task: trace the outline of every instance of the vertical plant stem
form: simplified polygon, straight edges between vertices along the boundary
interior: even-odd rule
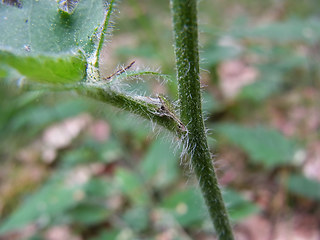
[[[173,26],[175,45],[175,49],[177,76],[179,87],[180,116],[182,121],[187,128],[188,133],[185,142],[188,153],[190,155],[192,167],[198,179],[200,187],[202,192],[217,234],[220,240],[232,240],[233,236],[227,213],[218,184],[215,172],[212,164],[211,155],[209,151],[202,114],[201,103],[199,68],[198,37],[197,14],[197,0],[171,0],[171,8],[173,19]]]

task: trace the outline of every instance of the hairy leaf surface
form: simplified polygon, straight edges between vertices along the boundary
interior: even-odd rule
[[[62,12],[56,1],[46,0],[38,1],[32,0],[24,1],[20,8],[7,5],[1,5],[0,12],[0,28],[2,33],[0,36],[0,60],[1,64],[6,64],[18,71],[20,74],[31,80],[40,82],[53,83],[68,83],[80,81],[85,77],[86,61],[83,55],[89,56],[94,51],[94,40],[97,29],[103,21],[105,12],[104,1],[82,0],[71,13]]]

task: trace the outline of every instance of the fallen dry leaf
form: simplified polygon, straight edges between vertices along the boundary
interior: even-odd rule
[[[41,143],[42,153],[42,157],[44,161],[50,163],[55,159],[57,154],[57,150],[61,149],[68,146],[80,133],[83,129],[87,127],[92,120],[90,115],[85,113],[75,117],[69,118],[59,123],[53,125],[46,129],[42,136]]]
[[[46,231],[45,235],[45,239],[48,240],[81,240],[81,238],[77,236],[75,236],[67,226],[56,226],[51,228],[50,228]]]
[[[306,177],[320,181],[320,141],[318,141],[313,143],[312,143],[310,147],[307,150],[306,158],[305,162],[303,166],[303,172]]]

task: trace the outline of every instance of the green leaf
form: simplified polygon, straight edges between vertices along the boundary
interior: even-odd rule
[[[12,113],[8,113],[9,116],[3,121],[5,128],[0,127],[1,131],[0,133],[0,137],[7,132],[11,133],[20,131],[23,129],[28,128],[28,131],[36,131],[40,130],[44,127],[56,121],[60,121],[66,118],[74,116],[88,109],[89,105],[87,102],[80,99],[75,100],[73,99],[66,101],[66,100],[58,102],[53,106],[47,107],[49,106],[38,105],[40,106],[31,105],[24,108],[14,105],[16,104],[20,104],[27,99],[22,96],[19,97],[19,101],[14,104],[8,104],[15,107]]]
[[[86,60],[83,55],[89,56],[94,50],[94,36],[97,29],[104,19],[105,10],[104,1],[84,0],[79,2],[78,5],[68,9],[70,13],[61,10],[56,1],[47,0],[35,1],[24,1],[21,8],[4,5],[0,8],[0,15],[2,19],[0,22],[0,28],[2,32],[0,39],[0,64],[6,64],[13,68],[29,80],[45,83],[75,83],[85,78]]]
[[[95,160],[96,158],[96,154],[91,151],[93,150],[82,147],[78,147],[78,148],[71,151],[66,152],[62,157],[61,166],[64,168],[71,168],[81,164],[89,163]]]
[[[76,205],[73,209],[69,210],[67,214],[71,219],[72,222],[76,222],[88,225],[98,224],[107,220],[112,211],[108,208],[106,204],[104,204],[106,199],[112,195],[114,191],[113,186],[114,188],[112,181],[101,177],[92,177],[83,187],[86,197],[80,204]]]
[[[113,240],[118,238],[118,237],[121,233],[121,231],[116,229],[108,231],[103,231],[100,233],[99,233],[97,237],[90,238],[90,240]]]
[[[277,73],[270,73],[269,71],[269,74],[262,74],[263,76],[262,78],[255,82],[242,88],[240,93],[238,97],[241,99],[251,100],[253,101],[260,102],[271,96],[276,93],[281,89],[280,87],[282,83],[282,78],[281,74]]]
[[[82,184],[71,183],[67,183],[65,177],[59,174],[58,173],[55,177],[50,180],[41,188],[24,201],[8,218],[2,224],[0,228],[0,234],[2,234],[16,230],[20,229],[28,224],[36,222],[41,222],[43,226],[49,223],[52,218],[56,217],[70,208],[76,205],[79,200],[77,196],[82,190],[83,187]]]
[[[113,191],[113,187],[112,182],[106,179],[99,177],[100,178],[96,177],[91,179],[90,180],[87,184],[86,182],[85,189],[86,194],[91,200],[91,198],[96,199],[94,198],[99,198],[104,200],[111,195]]]
[[[223,196],[223,198],[227,206],[230,216],[233,221],[238,221],[244,218],[256,213],[260,210],[258,206],[245,199],[241,194],[231,189],[224,189]]]
[[[148,225],[149,217],[149,210],[144,207],[137,207],[127,210],[123,216],[123,218],[127,225],[131,227],[130,228],[137,232],[140,232],[146,229],[147,229]]]
[[[80,146],[72,151],[66,152],[62,157],[61,166],[65,168],[72,168],[76,166],[76,165],[88,163],[97,162],[110,163],[120,158],[123,154],[123,150],[119,142],[114,139],[110,139],[103,143],[96,141],[92,139],[87,139],[84,144]]]
[[[135,205],[145,205],[149,203],[150,202],[150,198],[146,189],[144,185],[143,186],[143,181],[141,177],[133,172],[123,168],[121,168],[116,171],[115,181],[122,193],[126,195]]]
[[[160,139],[153,142],[153,143],[146,154],[141,164],[141,171],[143,172],[143,176],[146,182],[152,182],[154,186],[160,187],[164,187],[175,181],[178,176],[178,160],[177,156],[173,152],[171,144]]]
[[[216,125],[213,128],[213,129],[227,138],[231,143],[235,144],[247,152],[250,157],[250,160],[255,163],[262,163],[265,167],[270,168],[285,164],[289,164],[291,162],[296,149],[295,143],[285,137],[278,131],[261,126],[253,127],[246,127],[234,124],[228,123]]]
[[[299,19],[291,19],[281,22],[274,23],[262,26],[259,26],[255,28],[239,29],[235,35],[247,38],[251,38],[266,39],[277,42],[282,43],[292,42],[297,41],[303,41],[309,43],[314,43],[320,39],[320,35],[318,29],[318,23],[316,19],[305,19],[307,20]]]
[[[106,116],[113,130],[121,134],[121,133],[127,135],[133,135],[133,137],[137,142],[142,141],[140,142],[144,141],[150,132],[150,129],[146,123],[141,121],[132,121],[133,116],[129,113],[125,112],[119,112],[119,113],[111,115],[109,114]]]
[[[161,205],[161,207],[169,211],[179,223],[183,226],[189,226],[198,222],[208,219],[208,217],[205,206],[202,199],[201,194],[198,190],[193,188],[189,188],[189,189],[174,193],[166,199],[164,201]],[[223,198],[226,203],[228,207],[228,211],[231,217],[234,221],[238,221],[248,216],[258,212],[259,208],[254,204],[249,201],[244,199],[241,194],[233,190],[229,189],[223,189]]]
[[[201,66],[206,68],[207,67],[211,67],[216,65],[222,61],[224,61],[238,56],[241,52],[241,50],[236,48],[237,47],[221,46],[217,45],[219,44],[213,43],[204,49],[201,55],[201,58],[205,60],[201,64]]]
[[[0,81],[3,77],[4,78],[8,76],[8,68],[7,70],[4,66],[0,66]]]
[[[287,187],[290,192],[315,200],[320,201],[320,182],[318,181],[307,178],[305,176],[299,175],[291,175],[288,179],[287,183]]]
[[[68,215],[71,216],[72,222],[76,222],[81,223],[87,225],[91,225],[100,223],[107,220],[110,213],[106,206],[100,206],[96,204],[91,204],[85,203],[87,204],[81,204],[75,207],[74,209],[70,210]]]
[[[201,194],[198,190],[192,188],[185,190],[176,192],[164,200],[164,201],[160,206],[170,212],[177,221],[177,222],[183,226],[189,226],[196,223],[200,222],[206,219],[207,217],[205,206],[202,199]]]
[[[16,54],[36,54],[56,54],[73,51],[77,49],[83,49],[87,53],[93,50],[92,39],[96,29],[103,21],[105,12],[104,1],[100,0],[81,0],[72,14],[66,14],[58,10],[58,6],[56,1],[50,0],[33,1],[29,0],[23,2],[22,8],[18,8],[10,6],[1,5],[0,12],[1,19],[0,24],[1,33],[0,40],[0,49],[7,50]]]
[[[46,239],[38,234],[35,235],[27,239],[28,240],[44,240]]]
[[[57,56],[35,55],[16,55],[9,52],[0,50],[0,63],[6,64],[15,69],[22,75],[28,79],[34,81],[45,83],[70,83],[77,82],[83,79],[85,75],[86,66],[86,62],[85,58],[81,55],[61,55]]]

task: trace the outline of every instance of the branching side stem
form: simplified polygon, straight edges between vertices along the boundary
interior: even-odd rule
[[[173,19],[173,29],[174,33],[175,49],[177,76],[179,87],[180,114],[181,120],[187,128],[187,134],[185,144],[189,155],[191,159],[191,164],[196,175],[212,220],[217,234],[220,240],[232,240],[233,236],[227,213],[212,163],[211,155],[208,147],[203,118],[202,116],[199,69],[198,37],[197,14],[197,0],[171,0],[171,7]]]
[[[126,111],[128,111],[149,120],[162,126],[168,130],[174,133],[176,136],[181,137],[185,134],[185,127],[179,119],[175,115],[175,114],[168,110],[166,105],[161,101],[157,98],[152,98],[141,96],[137,96],[133,97],[115,90],[108,86],[81,85],[77,87],[77,92],[81,95],[89,97],[114,106]]]

